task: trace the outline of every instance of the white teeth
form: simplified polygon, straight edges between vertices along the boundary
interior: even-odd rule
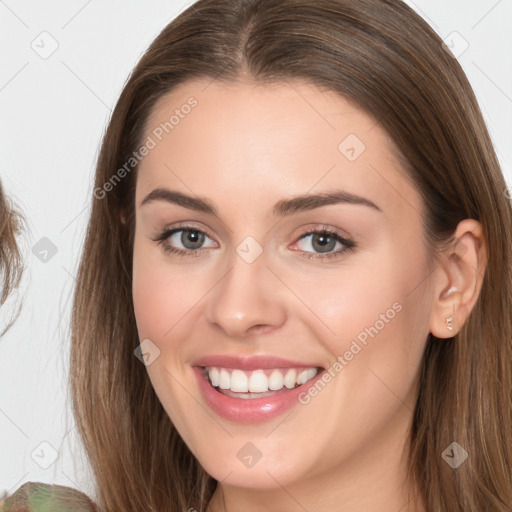
[[[318,372],[317,368],[310,368],[298,371],[292,368],[288,369],[284,375],[280,369],[266,370],[245,371],[238,369],[229,370],[224,368],[212,367],[207,367],[206,370],[211,383],[213,387],[218,387],[223,390],[229,390],[240,393],[265,393],[269,391],[279,391],[284,387],[291,389],[305,383],[314,377]]]
[[[267,376],[266,376],[264,372],[258,370],[253,372],[249,378],[248,389],[249,392],[268,392],[269,380]]]
[[[234,392],[249,392],[248,383],[248,378],[245,373],[241,370],[233,370],[231,374],[231,390]]]
[[[297,384],[301,385],[311,379],[316,375],[317,371],[316,369],[310,368],[312,369],[308,369],[304,370],[298,374],[297,379]]]
[[[269,377],[269,383],[268,388],[271,390],[280,390],[284,385],[284,379],[282,374],[278,369],[274,370],[273,371]]]
[[[306,381],[310,380],[311,379],[316,376],[316,375],[318,371],[316,368],[312,368],[307,370],[307,376]]]
[[[297,377],[297,382],[299,385],[303,384],[308,380],[307,377],[307,370],[304,370],[300,372]],[[213,379],[212,382],[213,384]]]
[[[228,371],[224,369],[221,369],[220,372],[219,383],[219,387],[222,389],[230,389],[231,383],[230,375]]]
[[[220,378],[219,370],[215,367],[210,368],[209,377],[211,381],[213,387],[215,387],[219,386],[219,382]]]
[[[297,374],[296,370],[292,369],[289,369],[284,378],[284,384],[287,388],[291,389],[295,387],[296,380]]]

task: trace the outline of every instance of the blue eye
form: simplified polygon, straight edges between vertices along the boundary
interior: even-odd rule
[[[216,245],[206,233],[194,227],[181,227],[170,230],[166,230],[154,240],[159,242],[165,252],[174,253],[181,255],[191,255],[195,256],[201,254],[204,247],[211,247]],[[207,238],[212,244],[206,246],[202,246]],[[176,246],[181,244],[182,248]]]
[[[217,245],[208,234],[194,226],[181,226],[176,228],[164,230],[157,238],[151,239],[163,247],[164,252],[176,254],[180,256],[200,256],[206,248],[213,247]],[[310,230],[303,234],[296,243],[306,242],[304,247],[298,249],[302,256],[309,259],[321,259],[339,257],[343,254],[358,247],[356,243],[342,236],[338,233],[330,229],[323,228],[318,230]]]
[[[187,229],[181,229],[173,232],[168,238],[174,245],[178,242],[182,244],[185,249],[193,250],[201,248],[204,243],[206,238],[209,238],[205,233],[196,229],[195,230]],[[181,234],[179,237],[179,232]]]
[[[312,258],[327,258],[340,256],[340,254],[354,249],[356,246],[355,242],[343,237],[334,231],[326,229],[309,231],[300,237],[299,242],[307,240],[306,247],[307,247],[313,250],[308,250],[304,248],[300,249],[304,253],[304,257],[311,259]],[[334,250],[337,246],[338,250]]]

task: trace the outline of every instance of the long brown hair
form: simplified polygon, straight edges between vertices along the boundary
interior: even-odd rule
[[[24,266],[20,250],[19,241],[19,237],[24,228],[24,218],[8,196],[4,193],[2,184],[0,180],[0,307],[5,304],[8,297],[19,285],[23,274]],[[2,311],[2,323],[7,323],[0,329],[0,336],[3,335],[12,324],[20,311],[19,307],[14,315],[8,314],[9,318],[5,318]]]
[[[105,134],[98,159],[92,208],[75,292],[72,321],[71,382],[75,416],[96,480],[98,501],[103,511],[204,511],[217,482],[206,474],[180,437],[155,394],[145,368],[133,354],[139,343],[134,315],[131,288],[136,170],[125,166],[140,145],[155,101],[185,81],[201,78],[230,82],[242,79],[261,84],[302,80],[338,93],[375,118],[399,148],[408,177],[413,180],[425,203],[424,232],[432,250],[451,237],[459,221],[470,217],[482,223],[490,255],[480,295],[467,322],[453,339],[440,342],[430,334],[422,362],[419,393],[410,434],[410,476],[416,482],[429,511],[471,512],[512,511],[512,209],[506,195],[506,186],[475,95],[458,61],[443,47],[441,39],[411,8],[397,0],[199,0],[164,28],[138,63],[122,91]],[[452,442],[458,442],[470,455],[457,469],[450,468],[441,455]]]

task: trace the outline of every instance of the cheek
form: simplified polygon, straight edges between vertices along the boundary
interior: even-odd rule
[[[165,331],[166,325],[171,319],[164,315],[166,311],[170,312],[174,310],[172,302],[172,295],[168,294],[162,297],[162,280],[166,279],[159,271],[158,267],[148,264],[147,259],[140,255],[137,258],[134,254],[134,266],[132,291],[133,295],[134,310],[140,338],[158,339]]]
[[[325,321],[342,339],[359,337],[364,343],[365,335],[370,338],[372,334],[379,336],[388,331],[394,338],[399,331],[408,330],[411,324],[417,326],[399,339],[395,339],[396,343],[408,343],[410,334],[419,331],[420,324],[415,323],[428,318],[428,314],[423,314],[422,308],[427,306],[428,293],[426,289],[428,272],[425,257],[421,249],[420,241],[411,240],[410,244],[391,243],[387,241],[367,254],[360,255],[354,265],[338,274],[333,273],[330,287],[323,287],[328,291],[323,298],[321,293],[316,292],[313,298],[319,309],[325,316]]]
[[[187,274],[176,272],[166,259],[165,254],[150,244],[145,244],[145,240],[139,240],[136,234],[134,245],[132,292],[135,316],[140,341],[148,339],[158,348],[159,354],[146,369],[155,391],[170,418],[178,428],[184,429],[190,426],[182,424],[187,415],[177,398],[182,390],[180,383],[185,381],[185,376],[181,374],[181,345],[177,341],[177,332],[182,326],[175,330],[172,329],[186,314],[185,305],[190,303],[187,297]]]
[[[312,308],[305,313],[310,319],[308,323],[328,350],[334,363],[335,358],[342,356],[344,378],[355,379],[353,385],[365,378],[368,391],[381,384],[370,369],[390,383],[405,391],[410,387],[418,370],[428,333],[429,306],[428,271],[424,257],[417,245],[399,246],[391,244],[380,252],[380,258],[359,256],[357,264],[340,267],[339,272],[330,272],[328,278],[318,278],[313,282],[307,279],[296,280],[294,291]]]
[[[414,277],[420,274],[418,266],[392,257],[372,260],[359,257],[358,261],[348,262],[346,266],[341,266],[331,272],[318,272],[314,275],[282,269],[283,280],[291,285],[295,294],[302,304],[298,303],[294,311],[301,314],[305,323],[311,326],[317,337],[328,343],[332,352],[338,354],[350,346],[350,341],[357,338],[363,343],[375,332],[374,326],[381,334],[392,325],[403,324],[404,316],[415,313],[406,307],[413,295],[408,295],[413,288]]]
[[[140,338],[153,338],[156,344],[160,343],[172,327],[185,315],[191,304],[197,303],[197,298],[200,293],[198,286],[199,280],[195,279],[193,274],[176,265],[171,265],[162,249],[138,240],[136,235],[134,245],[132,293],[136,320]]]

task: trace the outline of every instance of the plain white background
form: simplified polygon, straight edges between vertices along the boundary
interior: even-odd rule
[[[86,224],[95,161],[102,133],[126,78],[148,45],[167,23],[192,2],[152,0],[142,2],[114,0],[83,0],[32,2],[0,0],[0,174],[6,190],[21,207],[28,221],[24,252],[27,269],[20,291],[0,313],[0,329],[8,312],[23,300],[23,308],[16,324],[0,341],[0,490],[12,491],[28,480],[66,485],[90,492],[91,482],[70,411],[67,387],[70,301]],[[454,49],[474,88],[484,114],[508,183],[512,185],[512,31],[512,0],[473,0],[469,1],[433,0],[407,0],[408,4],[421,14]],[[50,240],[52,248],[43,262],[31,249],[44,237]]]

